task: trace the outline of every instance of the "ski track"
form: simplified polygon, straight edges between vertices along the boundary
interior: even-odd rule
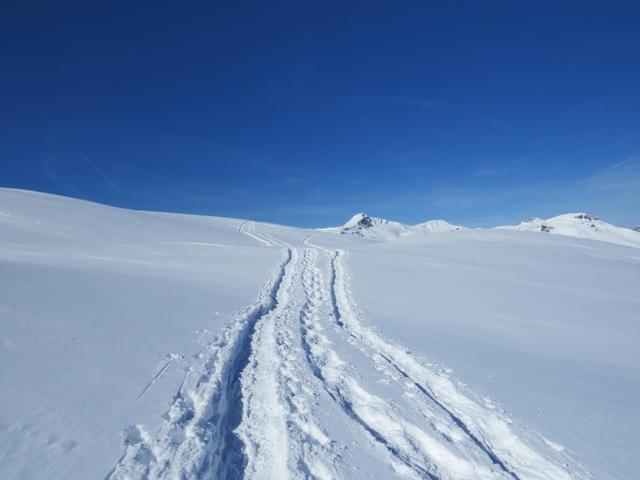
[[[244,413],[242,422],[237,431],[244,444],[249,460],[245,473],[246,479],[315,478],[334,478],[332,472],[337,461],[336,456],[325,433],[318,427],[312,412],[314,397],[308,386],[309,382],[303,382],[304,374],[298,367],[301,348],[295,340],[302,308],[302,297],[300,289],[300,252],[293,249],[290,271],[278,293],[278,307],[258,322],[252,344],[252,352],[248,368],[242,375]]]
[[[315,266],[316,254],[314,250],[308,250],[307,260],[310,265],[303,280],[309,300],[303,316],[301,325],[306,354],[312,370],[321,381],[331,397],[338,403],[346,415],[365,430],[373,442],[386,451],[390,463],[395,466],[398,474],[407,469],[410,477],[435,480],[442,478],[504,478],[490,466],[473,458],[468,458],[462,449],[454,448],[441,438],[440,433],[427,431],[413,421],[406,419],[398,408],[367,390],[357,379],[357,372],[351,373],[349,366],[340,357],[323,331],[318,319],[322,315],[335,315],[336,309],[334,302],[327,298],[321,275]]]
[[[331,271],[333,297],[338,315],[337,322],[351,337],[360,341],[370,350],[381,357],[424,395],[425,399],[434,404],[445,413],[460,431],[466,436],[497,466],[512,479],[559,480],[577,478],[590,478],[586,473],[577,471],[569,472],[563,464],[569,463],[567,457],[560,457],[558,461],[554,461],[522,440],[511,425],[511,421],[501,416],[491,408],[485,407],[469,393],[460,388],[447,376],[433,370],[411,355],[407,350],[384,339],[374,330],[364,325],[360,320],[361,315],[357,310],[348,290],[344,264],[345,251],[337,250],[332,252]],[[530,438],[530,442],[541,443],[538,439]]]
[[[171,359],[168,359],[152,377],[147,383],[138,395],[136,399],[140,399],[152,385],[154,382],[160,378],[167,372],[171,365]]]
[[[244,221],[236,229],[266,246],[283,248],[284,257],[253,303],[235,315],[222,333],[195,356],[157,432],[153,434],[136,424],[125,431],[125,452],[106,478],[111,479],[318,479],[323,480],[349,478],[353,475],[341,452],[348,447],[332,439],[323,424],[321,403],[332,405],[350,426],[350,432],[365,441],[377,462],[387,465],[389,477],[436,480],[455,479],[563,480],[591,478],[561,453],[550,450],[537,434],[516,428],[509,420],[449,377],[382,336],[366,324],[349,291],[344,251],[326,249],[310,242],[311,234],[303,240],[304,248],[295,248],[265,233],[256,233],[254,222]],[[139,397],[170,368],[168,360],[144,387]]]
[[[255,231],[255,223],[251,221],[244,221],[238,226],[237,230],[242,233],[252,238],[258,242],[263,246],[270,247],[281,246],[285,244],[277,240],[267,234],[260,234]]]
[[[192,371],[196,372],[196,379],[191,386],[185,382],[169,409],[164,416],[165,422],[153,438],[143,427],[131,426],[125,435],[126,452],[108,477],[114,479],[159,478],[242,478],[247,460],[240,441],[233,431],[240,422],[242,413],[241,398],[241,376],[250,356],[251,340],[256,323],[276,307],[278,291],[284,279],[286,269],[292,258],[291,250],[287,250],[285,259],[262,290],[256,302],[238,313],[221,335],[196,357]]]

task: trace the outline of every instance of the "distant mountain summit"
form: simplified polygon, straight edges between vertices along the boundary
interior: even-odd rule
[[[357,213],[343,225],[340,233],[347,234],[356,234],[362,236],[370,236],[370,233],[396,236],[400,236],[406,232],[407,226],[401,223],[387,220],[382,218],[369,216],[367,213]]]
[[[357,213],[349,220],[343,225],[342,230],[371,228],[374,224],[387,222],[386,220],[379,218],[375,218],[371,217],[365,213]]]
[[[509,226],[495,227],[499,229],[540,232],[597,240],[628,246],[640,247],[640,232],[628,228],[618,227],[603,221],[599,217],[590,215],[583,212],[577,213],[569,213],[550,218],[546,220],[534,217],[515,226]]]
[[[429,233],[453,231],[463,229],[463,227],[453,225],[443,220],[433,220],[415,225],[408,225],[378,217],[373,217],[361,212],[356,214],[343,225],[339,230],[341,234],[353,234],[365,237],[379,239],[389,239],[421,233]]]

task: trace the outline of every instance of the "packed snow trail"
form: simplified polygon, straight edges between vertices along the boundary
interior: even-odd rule
[[[292,260],[278,295],[278,305],[270,314],[258,320],[252,342],[252,351],[247,368],[242,375],[243,407],[243,419],[237,431],[244,444],[248,460],[244,478],[253,479],[298,477],[303,478],[310,474],[317,478],[334,477],[330,473],[336,460],[327,437],[317,425],[313,415],[313,392],[304,391],[312,381],[303,382],[306,372],[299,371],[301,353],[299,336],[299,324],[304,298],[300,282],[301,270],[299,250],[292,249]]]
[[[132,426],[126,433],[126,452],[108,476],[112,479],[287,479],[363,478],[363,466],[350,465],[352,448],[366,449],[377,478],[556,480],[590,478],[543,443],[535,433],[518,429],[507,419],[443,373],[436,370],[368,327],[349,292],[344,251],[326,249],[304,240],[304,248],[296,248],[265,233],[257,233],[253,222],[244,222],[236,228],[265,246],[284,248],[284,258],[253,304],[237,314],[218,338],[199,354],[165,415],[163,426],[153,435],[140,426]]]
[[[130,428],[125,437],[127,449],[109,477],[114,479],[145,478],[214,478],[221,474],[228,478],[241,478],[246,460],[242,445],[233,432],[241,417],[240,377],[248,361],[251,342],[257,321],[275,308],[277,304],[277,293],[284,281],[286,270],[293,256],[288,249],[285,258],[262,290],[256,302],[237,314],[233,320],[221,335],[201,352],[190,370],[189,382],[185,381],[165,416],[165,423],[153,439],[143,428],[135,426]]]

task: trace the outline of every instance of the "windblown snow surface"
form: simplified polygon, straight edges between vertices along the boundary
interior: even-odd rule
[[[497,230],[424,231],[386,241],[331,231],[308,230],[230,219],[130,211],[34,192],[0,188],[0,479],[212,479],[591,479],[630,479],[639,477],[640,407],[640,249],[603,242],[532,232]]]

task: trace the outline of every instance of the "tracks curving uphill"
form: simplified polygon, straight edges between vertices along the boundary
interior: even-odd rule
[[[561,465],[562,460],[536,443],[534,436],[519,430],[452,379],[424,363],[368,326],[349,293],[344,251],[324,249],[305,240],[303,248],[295,248],[267,234],[256,233],[254,224],[246,221],[237,228],[266,246],[284,248],[284,257],[254,303],[236,315],[219,337],[201,352],[164,417],[164,424],[154,436],[137,426],[127,431],[125,453],[108,477],[112,479],[323,479],[362,478],[369,462],[377,478],[554,480],[589,478],[585,474]]]
[[[246,220],[245,219],[237,228],[238,231],[252,238],[262,245],[268,247],[285,246],[285,244],[274,238],[269,234],[257,233],[255,229],[255,222]]]

